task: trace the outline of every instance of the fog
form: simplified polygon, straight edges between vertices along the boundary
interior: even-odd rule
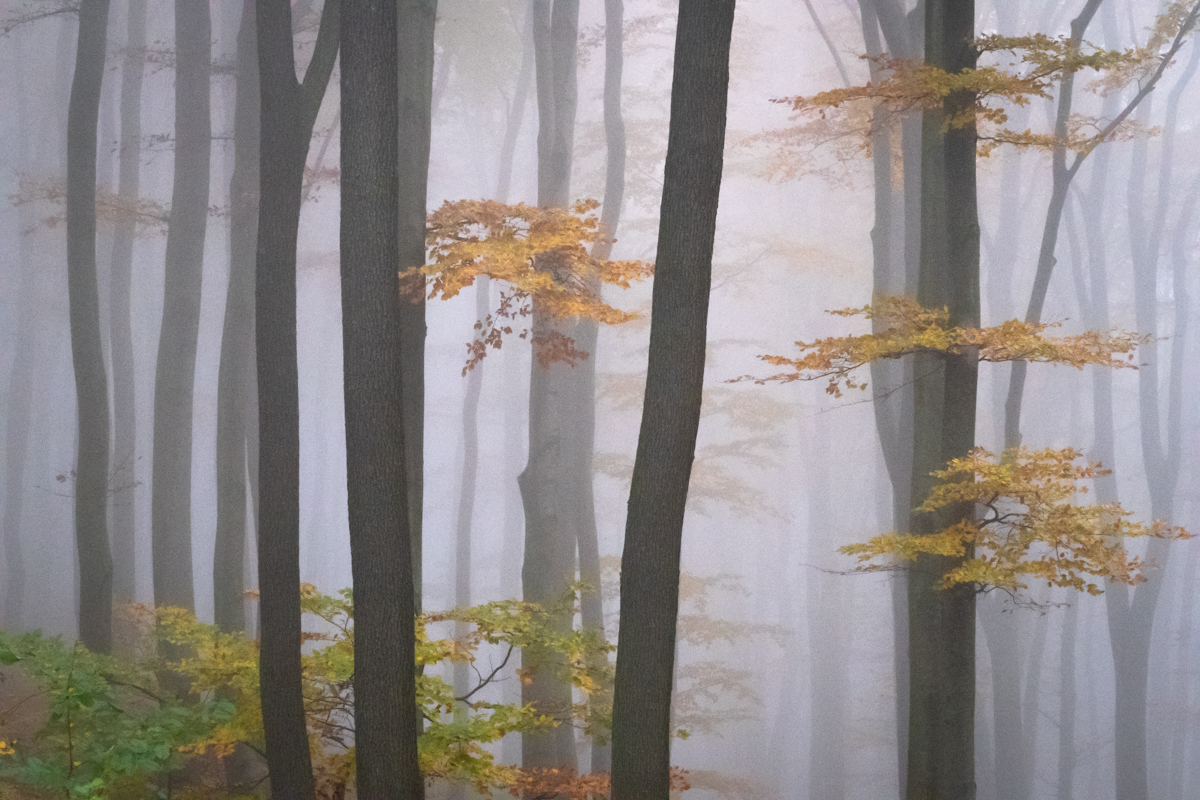
[[[672,741],[671,763],[689,771],[688,798],[883,798],[904,796],[898,738],[896,598],[904,593],[904,571],[864,571],[838,548],[902,528],[881,441],[880,413],[902,415],[912,372],[861,370],[865,387],[826,392],[826,379],[755,383],[781,370],[756,358],[767,353],[799,358],[795,342],[869,332],[869,321],[825,314],[905,292],[904,203],[906,156],[898,113],[887,139],[893,183],[892,274],[879,281],[875,156],[868,103],[806,115],[776,101],[870,81],[860,0],[741,0],[734,25],[724,168],[713,260],[703,406],[683,532],[675,713],[683,733]],[[1041,320],[1055,337],[1108,328],[1154,334],[1158,344],[1138,351],[1140,370],[1030,363],[1020,418],[1020,443],[1032,449],[1072,447],[1111,470],[1079,502],[1119,502],[1134,518],[1197,530],[1200,409],[1194,392],[1197,322],[1187,296],[1200,288],[1200,173],[1192,155],[1200,145],[1199,44],[1190,38],[1118,135],[1089,151],[1069,189]],[[1132,744],[1118,719],[1116,663],[1149,641],[1144,703],[1146,799],[1200,798],[1200,542],[1129,540],[1130,554],[1146,556],[1145,582],[1090,595],[1026,576],[1027,591],[980,590],[976,603],[975,781],[979,800],[1081,797],[1120,800],[1118,770]],[[65,240],[66,128],[80,14],[70,0],[0,0],[0,397],[2,488],[0,629],[76,637],[79,599],[74,492],[78,439]],[[529,460],[531,346],[524,319],[470,371],[465,369],[481,306],[494,311],[507,287],[493,279],[481,304],[478,284],[426,305],[421,607],[430,612],[459,606],[463,483],[474,485],[468,568],[470,604],[521,597],[525,522],[518,477]],[[330,595],[351,584],[339,243],[340,68],[336,66],[311,135],[297,247],[300,580]],[[526,0],[439,0],[437,10],[427,210],[464,198],[538,204],[538,110]],[[172,200],[176,70],[172,3],[148,3],[141,111],[139,208],[128,292],[137,448],[110,456],[109,534],[119,508],[132,508],[134,602],[154,605],[151,517],[156,367],[164,309],[167,214]],[[213,622],[218,479],[218,384],[229,280],[237,38],[244,2],[212,0],[211,162],[192,406],[190,531],[196,617]],[[603,288],[604,301],[636,316],[621,325],[602,325],[590,362],[595,371],[594,504],[607,636],[616,639],[619,611],[618,577],[647,367],[653,279]],[[654,261],[667,150],[676,2],[626,0],[622,108],[627,139],[624,203],[611,259]],[[1025,318],[1054,182],[1050,148],[999,144],[978,159],[981,327]],[[112,2],[98,125],[96,245],[101,346],[112,377],[113,242],[120,215],[133,212],[103,201],[117,192],[129,2]],[[604,199],[606,187],[604,2],[580,2],[576,119],[570,197]],[[976,0],[977,34],[1067,36],[1084,0]],[[1104,0],[1084,41],[1115,50],[1147,45],[1159,0]],[[980,364],[974,441],[993,454],[1003,451],[1011,362]],[[1091,136],[1134,98],[1146,75],[1102,95],[1097,72],[1083,69],[1075,79],[1072,135]],[[1060,85],[1023,106],[992,97],[1015,132],[1053,133]],[[313,49],[322,1],[292,2],[300,71]],[[489,699],[513,703],[521,683],[510,665]],[[258,585],[253,519],[246,548],[245,588]],[[1139,308],[1136,276],[1156,268],[1153,300]],[[516,733],[491,747],[508,764],[521,760]],[[595,758],[585,732],[574,731],[581,773]],[[465,454],[470,403],[476,403],[477,455]],[[987,53],[980,63],[1004,66],[1020,57]],[[246,600],[247,630],[256,629],[256,602]],[[510,158],[504,140],[520,118]]]

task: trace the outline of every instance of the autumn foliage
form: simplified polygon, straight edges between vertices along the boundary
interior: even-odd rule
[[[840,317],[860,317],[882,323],[882,330],[862,335],[823,338],[810,343],[795,342],[802,354],[798,357],[763,355],[759,359],[776,366],[787,367],[787,371],[764,377],[743,376],[735,380],[753,380],[758,383],[827,380],[826,392],[840,398],[844,389],[864,389],[866,384],[855,377],[853,372],[873,361],[898,358],[919,353],[938,353],[956,355],[972,352],[982,362],[1003,362],[1019,360],[1067,365],[1079,368],[1090,365],[1137,369],[1133,359],[1137,346],[1147,341],[1146,336],[1122,331],[1103,332],[1091,331],[1069,337],[1049,337],[1044,333],[1058,324],[1032,324],[1013,319],[994,327],[966,328],[950,326],[946,309],[926,309],[908,297],[885,297],[871,305],[827,312]]]
[[[541,313],[563,320],[582,317],[611,325],[627,322],[635,316],[603,301],[600,288],[605,284],[623,288],[652,274],[653,266],[643,261],[605,261],[592,258],[588,245],[601,237],[595,201],[579,201],[569,209],[544,209],[522,204],[511,205],[489,200],[448,201],[427,217],[427,265],[421,270],[427,286],[411,282],[415,271],[409,273],[408,291],[428,290],[428,298],[451,299],[481,276],[504,283],[496,311],[476,323],[477,337],[468,345],[469,355],[464,372],[474,367],[490,349],[500,349],[504,335],[513,333],[514,322],[520,326],[519,338],[531,338],[528,322],[535,300]],[[544,365],[556,360],[572,363],[586,356],[564,335],[533,336],[536,355]]]
[[[1028,588],[1027,580],[1044,580],[1049,585],[1100,594],[1104,579],[1132,584],[1145,581],[1143,561],[1127,554],[1122,542],[1126,537],[1189,538],[1187,531],[1159,521],[1147,524],[1129,520],[1130,513],[1118,504],[1080,505],[1073,501],[1089,491],[1086,482],[1107,473],[1098,463],[1083,462],[1081,454],[1071,448],[1036,450],[1021,448],[1000,458],[978,447],[968,457],[952,460],[946,469],[933,473],[939,482],[916,512],[933,514],[944,509],[973,505],[980,512],[931,535],[886,534],[842,548],[843,553],[856,556],[867,571],[892,567],[871,562],[878,558],[891,558],[900,563],[914,561],[921,553],[964,559],[942,576],[943,588],[965,583],[1017,593]]]

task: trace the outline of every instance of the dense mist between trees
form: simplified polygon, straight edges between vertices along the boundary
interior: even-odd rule
[[[210,0],[0,0],[0,690],[0,796],[141,797],[140,791],[303,797],[609,797],[648,798],[1035,800],[1183,800],[1200,797],[1200,541],[1200,408],[1195,291],[1200,292],[1200,5],[1182,0],[741,0],[632,0],[395,0]],[[169,757],[81,789],[71,771],[30,777],[29,758],[59,758],[57,674],[79,669],[116,708],[134,683],[180,714]],[[997,487],[925,509],[930,492],[953,483]],[[942,481],[929,475],[973,454],[978,460]],[[209,673],[178,666],[191,657],[221,665]],[[486,737],[461,727],[493,713]]]

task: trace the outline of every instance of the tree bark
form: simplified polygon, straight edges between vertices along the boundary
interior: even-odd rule
[[[132,265],[137,219],[128,210],[117,222],[114,230],[110,280],[110,339],[113,387],[112,536],[114,568],[113,593],[118,602],[136,601],[135,487],[137,483],[135,368],[132,334],[131,292],[132,288]],[[128,7],[127,34],[123,63],[120,105],[120,157],[118,193],[123,203],[131,205],[138,201],[140,188],[142,86],[145,68],[146,0],[130,0]]]
[[[622,566],[621,632],[614,693],[612,800],[668,799],[671,733],[670,712],[675,654],[680,557],[685,509],[700,415],[706,348],[706,330],[713,247],[723,164],[729,76],[729,55],[735,5],[734,0],[680,0],[676,37],[670,121],[654,285],[647,384],[629,502]]]
[[[152,541],[154,604],[194,610],[191,521],[191,490],[193,391],[200,310],[204,247],[208,214],[211,144],[210,91],[211,55],[211,21],[209,4],[193,0],[175,0],[176,85],[174,175],[165,262],[165,296],[155,379],[152,499]]]
[[[909,746],[906,797],[910,800],[972,800],[975,796],[974,755],[975,641],[975,587],[940,588],[940,578],[961,560],[937,556],[921,556],[908,571],[910,682]],[[976,187],[976,131],[973,123],[946,129],[946,120],[974,105],[974,96],[956,91],[940,106],[925,110],[922,125],[922,204],[921,260],[916,299],[926,308],[947,307],[951,326],[979,326],[979,235]],[[933,486],[930,473],[974,447],[978,363],[974,352],[955,356],[918,355],[914,368],[914,443],[910,509],[921,505]],[[975,67],[974,0],[926,0],[925,62],[953,73]],[[912,514],[909,529],[914,535],[931,534],[974,513],[969,506],[937,514]]]
[[[254,313],[259,429],[262,447],[257,461],[259,478],[258,555],[260,650],[260,678],[266,750],[273,797],[277,800],[304,800],[313,796],[312,770],[302,697],[299,532],[299,413],[297,343],[296,253],[304,170],[313,128],[337,54],[340,36],[341,2],[326,0],[314,52],[301,84],[297,79],[293,50],[291,4],[286,0],[256,0],[255,17],[260,88],[259,200],[256,256]],[[239,438],[252,459],[245,432]]]
[[[230,270],[221,343],[217,405],[217,516],[214,559],[214,615],[216,624],[227,632],[245,630],[244,577],[247,534],[247,483],[249,473],[257,470],[257,464],[247,461],[247,426],[257,418],[258,409],[249,405],[249,386],[255,378],[255,265],[259,203],[260,97],[255,0],[244,0],[237,42],[236,95],[234,113],[234,162],[230,185]]]
[[[548,314],[536,298],[532,302],[533,357],[530,376],[529,425],[529,461],[518,479],[525,515],[525,543],[522,579],[523,599],[548,609],[560,604],[575,577],[581,488],[578,466],[580,378],[575,369],[563,363],[541,364],[541,343],[554,336],[574,337],[574,324]],[[534,0],[531,7],[539,126],[538,137],[538,206],[544,208],[566,208],[570,202],[570,182],[577,97],[576,74],[579,0]],[[529,672],[530,680],[522,683],[522,704],[535,704],[540,712],[563,720],[569,716],[572,701],[570,684],[562,677],[563,658],[542,649],[527,648],[522,651],[522,667]],[[577,759],[572,728],[566,724],[547,731],[522,734],[522,764],[526,767],[577,769]],[[554,621],[559,630],[568,630],[572,623],[571,614],[559,613]]]
[[[426,254],[425,244],[428,169],[431,135],[435,27],[437,0],[397,0],[398,23],[399,171],[399,249],[401,270],[424,266]],[[422,607],[422,573],[425,350],[426,316],[423,287],[420,291],[406,293],[401,308],[402,350],[400,355],[404,396],[406,478],[409,525],[412,540],[415,602],[418,612]]]
[[[343,105],[341,243],[344,372],[349,522],[355,602],[355,666],[357,785],[359,798],[374,800],[420,797],[423,788],[417,758],[418,717],[415,693],[415,602],[406,477],[403,370],[400,365],[405,332],[397,265],[401,263],[398,146],[398,37],[396,4],[377,0],[346,0],[342,26],[341,87]]]
[[[71,341],[76,389],[79,431],[75,491],[75,519],[79,582],[78,626],[80,639],[92,652],[109,653],[112,645],[112,562],[108,539],[107,514],[110,431],[108,387],[101,342],[96,251],[96,213],[95,204],[98,114],[106,51],[109,4],[107,0],[84,0],[80,6],[76,61],[69,102],[67,129],[67,262]]]
[[[581,622],[584,628],[604,634],[604,614],[600,557],[594,498],[595,382],[599,325],[595,320],[580,319],[576,327],[576,346],[590,356],[578,366],[580,423],[578,430],[578,465],[581,494],[579,500],[578,549],[580,581],[592,588],[581,594]],[[605,0],[605,41],[604,120],[606,139],[606,177],[600,224],[601,237],[592,247],[592,257],[598,260],[610,260],[620,220],[625,190],[626,134],[621,105],[624,49],[624,0]],[[611,744],[593,741],[589,769],[593,773],[611,771]],[[600,290],[599,279],[593,279],[590,288],[598,294]]]

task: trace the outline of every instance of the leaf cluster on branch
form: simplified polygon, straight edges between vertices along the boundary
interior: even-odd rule
[[[1050,150],[1058,143],[1054,135],[1005,128],[1011,106],[1025,106],[1035,98],[1050,99],[1065,78],[1087,70],[1096,73],[1095,90],[1105,94],[1122,90],[1134,83],[1144,88],[1156,81],[1194,27],[1199,6],[1194,0],[1172,0],[1155,19],[1146,45],[1118,50],[1102,48],[1064,36],[1050,36],[1039,33],[1021,36],[988,35],[976,39],[973,46],[988,63],[953,73],[922,62],[893,58],[885,54],[872,58],[883,77],[862,85],[830,90],[813,95],[778,98],[772,102],[789,105],[798,116],[828,124],[827,117],[848,118],[860,114],[863,106],[903,113],[941,106],[950,95],[974,99],[961,111],[946,118],[946,128],[964,128],[971,124],[979,125],[979,154],[986,155],[1001,144]],[[1064,143],[1066,148],[1084,156],[1103,142],[1128,139],[1143,131],[1125,115],[1111,122],[1074,114]],[[868,129],[859,124],[865,138]],[[811,122],[796,129],[803,132]]]
[[[1074,336],[1050,337],[1045,332],[1059,323],[1029,323],[1014,319],[993,327],[977,328],[951,327],[947,309],[927,309],[908,297],[882,297],[873,305],[829,311],[834,316],[866,318],[883,324],[882,330],[862,335],[823,338],[810,343],[796,342],[801,356],[759,355],[760,360],[789,370],[765,377],[741,376],[733,381],[752,380],[757,383],[827,380],[826,392],[840,398],[844,389],[865,389],[867,384],[854,376],[855,371],[871,362],[922,353],[961,355],[970,353],[983,362],[1029,361],[1067,365],[1079,368],[1089,365],[1136,369],[1134,350],[1149,341],[1148,336],[1117,330],[1108,332],[1088,331]]]
[[[1186,530],[1162,522],[1136,523],[1119,503],[1083,506],[1074,500],[1088,491],[1087,482],[1107,473],[1099,463],[1085,462],[1074,448],[1033,450],[1022,447],[998,458],[980,447],[932,475],[939,481],[916,513],[932,514],[969,505],[979,512],[938,532],[925,535],[890,533],[841,548],[842,553],[858,557],[861,572],[895,568],[895,562],[913,562],[922,554],[964,559],[942,576],[942,588],[965,584],[986,588],[997,588],[1016,594],[1028,588],[1027,580],[1044,580],[1049,585],[1100,594],[1102,580],[1133,584],[1145,581],[1146,564],[1126,552],[1123,543],[1126,537],[1191,538]],[[879,558],[891,559],[891,564],[870,563]]]
[[[623,324],[636,316],[607,304],[600,295],[603,283],[623,288],[652,274],[653,266],[644,261],[603,261],[592,258],[588,246],[601,236],[595,212],[597,201],[579,201],[569,209],[543,209],[523,204],[510,205],[495,201],[465,200],[445,203],[429,215],[427,229],[427,266],[406,273],[406,290],[411,294],[428,289],[428,298],[451,299],[481,276],[506,283],[495,311],[476,323],[476,337],[468,346],[469,356],[463,374],[484,359],[489,349],[500,349],[504,336],[513,333],[512,322],[530,317],[535,301],[542,312],[554,319],[588,318],[607,325]],[[535,351],[543,366],[557,360],[573,363],[587,355],[576,349],[570,338],[560,333],[534,334]],[[519,332],[520,339],[531,337],[528,326]],[[425,277],[424,283],[412,280],[419,271]]]

